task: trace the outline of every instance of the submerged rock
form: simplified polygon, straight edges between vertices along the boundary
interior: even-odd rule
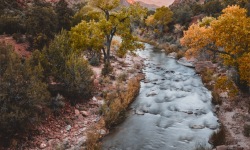
[[[135,110],[135,114],[140,115],[144,115],[145,113],[144,112],[139,110]]]
[[[151,93],[147,93],[146,96],[148,97],[157,95],[157,93],[155,92],[149,92]]]
[[[189,128],[196,129],[202,129],[206,127],[203,125],[193,125]]]

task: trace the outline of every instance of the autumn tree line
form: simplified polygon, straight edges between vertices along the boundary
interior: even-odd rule
[[[90,65],[96,65],[105,64],[101,72],[104,76],[109,74],[112,70],[110,63],[112,59],[111,47],[113,43],[114,36],[120,36],[121,40],[119,46],[115,53],[118,57],[123,57],[129,51],[133,51],[144,46],[138,40],[135,35],[138,34],[141,36],[152,32],[153,38],[160,39],[164,42],[171,42],[178,43],[188,48],[185,52],[187,57],[194,57],[198,58],[203,53],[212,57],[216,56],[223,60],[224,65],[235,68],[238,74],[238,82],[244,84],[249,84],[250,77],[249,72],[250,68],[249,63],[250,56],[249,49],[249,31],[249,1],[243,0],[207,0],[203,6],[197,3],[182,4],[177,6],[158,8],[154,11],[143,8],[138,4],[131,5],[130,7],[122,7],[119,0],[93,0],[87,3],[70,6],[65,0],[60,0],[56,3],[47,3],[41,0],[35,0],[29,3],[23,3],[19,1],[8,0],[4,0],[0,5],[0,34],[12,35],[17,42],[29,42],[32,55],[27,58],[22,58],[14,52],[12,47],[3,43],[0,44],[0,110],[1,114],[0,119],[0,144],[7,146],[11,143],[12,139],[19,139],[40,123],[43,118],[52,113],[55,114],[59,110],[64,107],[64,103],[57,98],[57,94],[61,94],[73,105],[88,99],[92,94],[95,88],[93,82],[94,77]],[[192,17],[201,14],[208,16],[189,27]],[[180,37],[185,36],[180,40],[168,35],[178,35]]]
[[[179,51],[184,54],[179,57],[185,56],[188,58],[194,58],[200,60],[208,60],[214,62],[220,62],[225,68],[235,70],[230,80],[228,77],[224,77],[217,82],[223,81],[222,80],[228,83],[234,82],[239,89],[246,92],[249,91],[250,79],[250,68],[249,64],[250,56],[249,40],[250,34],[249,18],[250,12],[250,0],[241,0],[237,1],[231,0],[207,0],[203,5],[196,2],[190,3],[191,2],[170,6],[170,8],[166,7],[157,8],[155,12],[150,12],[150,13],[145,20],[144,29],[140,32],[144,37],[158,41],[163,44],[168,43],[168,49],[170,46],[170,49],[175,46],[175,49],[167,52],[176,51],[179,55]],[[231,91],[226,89],[230,87],[224,87],[224,91]],[[238,88],[234,87],[233,89]]]

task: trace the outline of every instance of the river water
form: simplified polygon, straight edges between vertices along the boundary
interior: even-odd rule
[[[217,121],[218,119],[212,111],[213,107],[211,103],[211,93],[204,86],[199,76],[195,73],[194,69],[186,67],[177,63],[175,59],[167,57],[165,53],[154,49],[154,47],[148,44],[145,44],[145,50],[137,53],[142,57],[147,59],[144,62],[146,66],[143,71],[146,77],[144,81],[141,82],[141,87],[139,95],[131,106],[131,110],[128,114],[127,119],[122,124],[117,127],[107,136],[103,140],[103,149],[106,150],[194,150],[197,144],[202,143],[208,146],[209,137],[214,131],[218,129],[219,125]]]

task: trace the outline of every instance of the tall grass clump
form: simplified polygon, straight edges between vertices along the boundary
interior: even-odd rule
[[[105,123],[106,128],[110,129],[111,128],[116,125],[120,123],[124,120],[126,113],[126,111],[129,105],[135,98],[138,95],[140,87],[140,79],[137,77],[133,78],[128,81],[127,89],[125,90],[124,90],[120,87],[118,87],[116,91],[112,93],[107,94],[106,98],[106,102],[102,109],[102,112]]]

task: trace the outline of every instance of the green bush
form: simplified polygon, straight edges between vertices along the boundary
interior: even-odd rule
[[[92,77],[93,73],[87,61],[83,57],[80,53],[73,51],[70,45],[70,40],[67,31],[63,30],[59,33],[46,49],[44,48],[40,56],[37,56],[37,59],[40,59],[44,70],[44,75],[47,81],[51,81],[58,83],[59,88],[51,88],[52,93],[59,93],[64,96],[65,96],[71,100],[72,104],[76,103],[76,99],[88,98],[91,94],[93,90],[93,81]]]
[[[11,36],[13,36],[13,39],[15,39],[17,43],[23,43],[25,40],[22,35],[21,33],[15,33]]]
[[[63,72],[64,76],[63,77],[64,89],[67,97],[75,99],[82,98],[88,98],[92,93],[94,87],[93,86],[93,80],[92,78],[93,72],[90,67],[87,61],[82,57],[76,56],[77,55],[72,55],[66,61],[66,63],[65,72]]]
[[[100,65],[100,61],[98,57],[95,56],[91,58],[89,62],[91,64],[89,65],[95,66],[99,66]]]
[[[25,28],[23,24],[23,22],[20,16],[5,15],[1,15],[0,18],[0,34],[6,33],[7,34],[19,33],[23,33],[25,32]]]
[[[0,141],[4,141],[6,145],[13,137],[21,135],[31,129],[37,124],[44,114],[43,110],[47,105],[50,99],[50,95],[47,89],[47,85],[41,81],[41,77],[42,71],[41,66],[32,66],[27,59],[23,64],[17,54],[10,49],[4,45],[0,45],[1,64],[0,85],[0,122]]]
[[[104,67],[102,70],[101,74],[104,76],[105,76],[111,73],[113,69],[111,65],[109,64],[111,63],[106,63],[105,62]]]

